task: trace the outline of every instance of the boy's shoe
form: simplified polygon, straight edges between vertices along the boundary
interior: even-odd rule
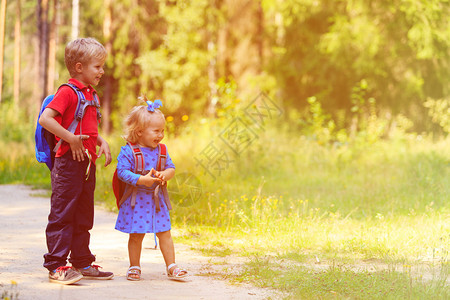
[[[58,267],[55,271],[50,271],[49,274],[49,281],[52,282],[67,285],[75,283],[79,281],[83,278],[83,275],[78,272],[74,271],[71,266],[60,266],[62,267]]]
[[[84,268],[76,269],[77,272],[82,275],[84,279],[109,280],[108,279],[114,278],[114,274],[111,272],[103,272],[99,270],[100,266],[96,265],[91,265],[90,267]]]

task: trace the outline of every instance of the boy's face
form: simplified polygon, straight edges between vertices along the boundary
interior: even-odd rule
[[[150,125],[143,130],[137,133],[138,135],[138,142],[141,146],[153,148],[156,148],[158,144],[164,138],[165,118],[160,114],[151,114],[151,121]]]
[[[73,77],[78,80],[86,86],[90,85],[94,86],[98,85],[100,79],[104,73],[103,66],[104,68],[105,59],[91,58],[90,62],[84,64],[80,63],[80,62],[76,64],[76,69],[77,75]]]

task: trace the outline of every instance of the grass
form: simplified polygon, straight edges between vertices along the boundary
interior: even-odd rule
[[[258,137],[237,156],[218,138],[227,124],[213,121],[208,127],[203,124],[186,126],[184,133],[175,137],[169,132],[165,142],[177,167],[177,175],[169,185],[173,203],[172,221],[177,233],[175,240],[213,257],[244,257],[246,262],[237,275],[224,274],[238,281],[244,281],[286,292],[286,298],[307,299],[447,299],[450,294],[448,281],[450,240],[450,207],[447,199],[450,194],[450,138],[436,140],[415,134],[404,134],[396,138],[363,143],[324,144],[308,136],[270,126],[258,132]],[[0,152],[0,183],[23,183],[49,189],[49,173],[45,166],[35,162],[33,151],[33,140],[17,137],[13,140],[0,139],[1,148],[15,150]],[[96,201],[112,210],[116,209],[110,181],[115,168],[115,163],[105,169],[102,165],[105,159],[100,158],[97,164],[97,178]],[[222,169],[218,168],[218,162],[209,165],[209,173],[199,166],[198,159],[205,159],[208,146],[215,145],[222,155]],[[117,135],[108,138],[115,159],[123,143]]]
[[[308,267],[282,264],[265,259],[254,259],[247,266],[239,278],[245,281],[252,281],[256,279],[259,285],[263,287],[269,287],[289,293],[289,298],[298,299],[445,299],[448,295],[448,287],[442,277],[430,283],[415,277],[408,272],[400,272],[389,269],[385,270],[369,271],[363,269],[359,270],[353,270],[344,266],[334,265],[322,270]]]

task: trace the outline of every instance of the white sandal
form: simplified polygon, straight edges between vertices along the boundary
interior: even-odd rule
[[[133,281],[137,281],[141,280],[141,268],[138,266],[131,266],[128,270],[126,274],[127,281],[128,280]],[[132,275],[135,276],[137,277],[132,277]]]
[[[188,271],[178,268],[177,264],[173,263],[167,267],[167,274],[169,278],[169,279],[176,280],[181,280],[189,276]],[[175,267],[172,271],[171,273],[170,270],[172,267]]]

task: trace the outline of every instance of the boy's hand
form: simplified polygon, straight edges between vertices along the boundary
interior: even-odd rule
[[[69,144],[72,152],[73,158],[73,160],[78,160],[79,162],[84,161],[85,157],[85,148],[83,144],[82,140],[88,139],[90,137],[87,135],[73,135],[70,141],[68,141]]]
[[[162,179],[155,177],[152,176],[156,174],[156,171],[152,168],[148,174],[139,177],[139,178],[137,182],[138,185],[144,185],[148,187],[151,187],[155,182],[160,183]]]
[[[99,136],[98,137],[99,150],[97,156],[99,157],[103,154],[105,154],[105,167],[110,164],[112,160],[111,153],[109,146],[109,144],[104,139]]]

